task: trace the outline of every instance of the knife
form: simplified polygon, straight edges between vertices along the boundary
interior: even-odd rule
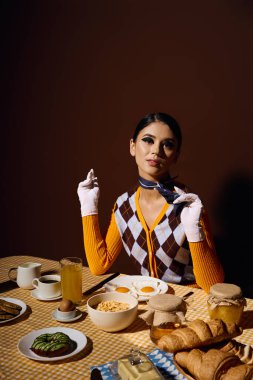
[[[103,380],[103,378],[99,369],[97,368],[95,368],[91,371],[90,380]]]
[[[120,273],[115,273],[113,274],[100,282],[94,286],[87,290],[82,294],[87,295],[88,295],[94,292],[103,286],[103,285],[111,280],[116,277],[120,275]]]
[[[185,300],[193,294],[195,293],[192,291],[191,291],[187,293],[181,298],[184,300]]]

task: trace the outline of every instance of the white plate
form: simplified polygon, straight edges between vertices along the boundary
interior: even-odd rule
[[[79,310],[76,311],[76,316],[72,318],[68,319],[63,319],[58,317],[57,314],[57,310],[54,310],[52,314],[52,317],[56,320],[60,322],[72,322],[79,319],[82,315],[82,312]]]
[[[134,283],[139,281],[141,282],[146,281],[151,282],[157,284],[158,288],[158,294],[164,294],[168,291],[168,287],[167,283],[159,279],[147,276],[136,275],[130,276],[127,275],[125,276],[118,277],[105,284],[105,288],[106,292],[113,292],[115,291],[115,287],[124,286],[130,288],[132,287]],[[139,301],[144,301],[149,300],[150,296],[147,296],[141,295],[137,297]]]
[[[28,334],[19,340],[17,347],[20,353],[30,359],[38,361],[55,361],[64,360],[71,357],[75,355],[84,349],[87,344],[87,339],[85,335],[79,331],[74,329],[62,327],[49,327],[51,328],[46,328],[34,331]],[[77,346],[70,354],[54,357],[49,358],[40,356],[34,353],[30,348],[34,342],[35,338],[42,334],[48,333],[52,334],[57,332],[61,332],[67,334],[72,341],[76,342]]]
[[[24,314],[27,308],[27,306],[24,302],[20,300],[15,298],[5,297],[0,297],[0,299],[10,302],[14,303],[22,307],[19,314],[10,319],[6,320],[2,320],[1,319],[0,324],[6,323],[12,321],[17,318],[18,318],[23,314]]]
[[[62,298],[62,295],[55,297],[49,298],[45,298],[39,294],[38,290],[36,289],[32,290],[31,293],[32,297],[38,299],[38,300],[47,301],[51,301],[58,300]]]

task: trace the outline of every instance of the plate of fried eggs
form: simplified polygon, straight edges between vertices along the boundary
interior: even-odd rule
[[[135,297],[140,301],[145,301],[150,299],[154,295],[167,293],[168,289],[167,283],[159,279],[147,276],[135,275],[131,276],[123,275],[105,284],[105,288],[106,292],[114,292],[121,293],[130,294]]]

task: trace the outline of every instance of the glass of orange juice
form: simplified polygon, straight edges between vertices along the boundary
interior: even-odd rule
[[[81,258],[75,257],[66,257],[60,260],[61,288],[62,286],[62,298],[70,300],[75,304],[80,304],[82,299],[82,262]]]

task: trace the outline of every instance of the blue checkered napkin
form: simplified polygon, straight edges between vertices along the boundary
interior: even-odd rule
[[[187,380],[185,376],[178,371],[173,362],[173,354],[167,353],[158,349],[155,350],[147,354],[153,363],[159,370],[163,377],[167,380]],[[93,366],[89,369],[98,368],[101,372],[103,380],[120,380],[119,376],[113,375],[109,368],[115,367],[115,362],[111,362],[97,366]]]

